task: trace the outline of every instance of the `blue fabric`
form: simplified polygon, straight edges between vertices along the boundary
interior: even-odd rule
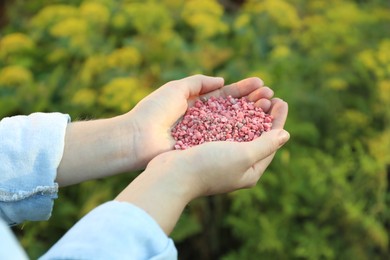
[[[40,260],[53,259],[148,259],[159,260],[166,259],[177,259],[177,252],[172,240],[168,238],[157,223],[143,210],[131,204],[124,202],[111,201],[99,206],[84,217],[57,242]]]
[[[0,217],[6,221],[9,225],[20,223],[26,220],[31,220],[36,221],[49,219],[53,205],[53,201],[57,196],[58,186],[55,182],[57,168],[61,160],[64,146],[64,140],[66,127],[70,119],[68,115],[57,113],[35,113],[28,116],[17,116],[10,118],[5,118],[0,121]]]
[[[28,259],[28,257],[25,253],[22,248],[18,243],[17,240],[9,228],[4,221],[0,218],[0,250],[0,259],[14,259],[21,260]]]
[[[35,113],[28,116],[17,116],[0,120],[0,259],[26,259],[26,255],[5,223],[9,225],[20,223],[26,220],[45,220],[50,217],[53,205],[53,200],[57,198],[58,186],[55,182],[57,168],[61,160],[63,152],[66,127],[70,120],[68,115],[57,113]],[[173,242],[161,229],[159,225],[145,212],[141,209],[128,203],[112,201],[99,206],[84,217],[40,259],[177,259],[177,252]]]

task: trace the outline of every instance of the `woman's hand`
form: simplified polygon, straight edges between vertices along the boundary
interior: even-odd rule
[[[173,149],[174,141],[171,135],[171,130],[174,125],[193,103],[195,99],[213,96],[221,96],[225,97],[229,95],[238,98],[245,97],[254,102],[266,112],[270,110],[271,104],[270,100],[274,93],[270,88],[264,86],[262,81],[257,78],[250,78],[225,86],[223,78],[200,75],[196,75],[179,80],[172,81],[164,85],[142,100],[134,109],[124,116],[131,125],[130,138],[125,142],[131,150],[129,162],[135,168],[139,169],[145,167],[150,160],[159,154]]]
[[[180,185],[187,184],[189,189],[189,201],[197,197],[222,193],[230,192],[235,190],[254,186],[270,163],[277,149],[281,147],[289,138],[288,134],[283,128],[288,112],[288,108],[287,103],[279,99],[272,99],[273,104],[270,112],[275,119],[273,125],[273,129],[269,132],[264,132],[262,136],[250,142],[211,142],[202,144],[183,151],[174,151],[162,154],[153,159],[149,164],[146,170],[152,172],[154,167],[160,173],[163,169],[178,179],[177,181]],[[164,169],[161,165],[166,165]]]
[[[273,95],[273,91],[267,87],[263,87],[263,82],[257,78],[246,79],[224,87],[224,80],[220,78],[209,77],[201,75],[197,75],[180,80],[169,82],[145,98],[131,111],[123,115],[106,119],[76,122],[68,124],[66,132],[64,152],[58,169],[56,181],[62,186],[69,185],[92,179],[101,178],[133,170],[145,168],[149,161],[161,153],[172,150],[174,143],[171,133],[171,129],[176,122],[186,111],[195,99],[202,97],[231,95],[235,97],[247,96],[249,100],[254,101],[267,112],[271,106],[270,99]]]
[[[134,204],[148,212],[160,225],[167,234],[172,231],[184,207],[192,200],[197,197],[229,192],[254,186],[262,175],[272,160],[275,153],[289,138],[289,134],[283,129],[288,111],[287,103],[279,99],[272,99],[269,111],[274,118],[273,127],[271,131],[263,133],[260,137],[250,142],[208,142],[185,150],[164,152],[151,160],[144,172],[137,177],[115,200],[126,201]]]

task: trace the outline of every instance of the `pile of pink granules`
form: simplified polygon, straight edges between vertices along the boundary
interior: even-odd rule
[[[227,98],[217,97],[211,97],[206,101],[196,100],[194,105],[188,109],[183,117],[172,130],[172,135],[176,142],[174,148],[178,150],[187,148],[207,142],[218,141],[234,141],[241,142],[250,141],[260,136],[263,132],[271,130],[273,118],[272,115],[267,114],[260,108],[255,106],[254,102],[250,102],[245,98],[235,98],[228,96]]]

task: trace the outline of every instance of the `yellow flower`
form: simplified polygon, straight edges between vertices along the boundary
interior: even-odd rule
[[[239,15],[236,19],[234,23],[234,28],[238,30],[247,27],[249,25],[250,25],[251,20],[250,16],[246,13]]]
[[[83,83],[83,84],[88,85],[92,83],[93,78],[102,73],[103,73],[107,66],[106,65],[106,60],[105,56],[101,55],[95,55],[88,57],[88,58],[85,62],[80,72],[80,78]]]
[[[137,49],[133,47],[125,47],[116,50],[107,57],[107,63],[109,67],[120,67],[125,69],[128,68],[139,65],[141,61],[141,55]]]
[[[390,39],[385,39],[380,42],[379,49],[377,54],[378,60],[382,65],[383,66],[389,66],[390,62]],[[387,72],[390,73],[390,71]]]
[[[69,37],[86,34],[88,27],[87,23],[85,20],[78,18],[68,18],[56,24],[50,29],[50,33],[54,36],[59,37]]]
[[[104,25],[105,25],[109,22],[110,15],[109,11],[107,7],[99,3],[91,2],[85,2],[87,3],[83,3],[80,7],[80,12],[82,17],[93,24]]]
[[[365,50],[358,54],[358,59],[367,69],[372,71],[379,79],[383,79],[390,78],[390,50],[389,52],[390,44],[390,40],[382,40],[379,45],[378,49],[376,50],[371,49]]]
[[[210,44],[204,44],[197,55],[196,56],[199,60],[202,67],[208,74],[213,69],[227,61],[232,55],[232,51],[230,49],[226,48],[218,48],[217,46]]]
[[[0,41],[0,57],[3,56],[10,54],[24,52],[22,51],[31,50],[34,46],[34,42],[26,35],[22,33],[14,33],[4,36]]]
[[[340,118],[346,125],[350,126],[351,129],[354,129],[363,128],[367,126],[369,122],[369,119],[366,114],[357,110],[352,109],[348,109],[341,113]]]
[[[47,59],[50,63],[56,63],[62,60],[68,56],[68,53],[66,49],[62,48],[56,48],[48,54]]]
[[[372,70],[375,70],[377,66],[377,63],[374,57],[374,53],[370,48],[369,50],[365,50],[360,53],[359,52],[358,58],[363,65],[368,68]]]
[[[92,52],[90,46],[91,42],[90,44],[89,39],[86,34],[79,34],[72,36],[70,39],[70,43],[69,47],[75,51],[80,52],[78,53],[89,54],[89,56]]]
[[[390,80],[384,80],[379,82],[379,96],[383,103],[389,105],[390,103]]]
[[[279,26],[289,28],[296,29],[300,27],[301,23],[297,11],[293,5],[285,1],[281,0],[268,0],[260,1],[252,0],[247,3],[245,7],[248,12],[258,14],[265,13],[269,15],[272,20],[276,22]]]
[[[325,83],[325,87],[328,87],[335,90],[343,90],[347,88],[348,88],[348,83],[344,80],[340,78],[336,77],[335,77],[328,79]]]
[[[19,66],[10,66],[3,68],[0,72],[0,85],[7,86],[20,86],[31,83],[33,80],[33,76],[31,72],[27,69],[23,67]]]
[[[285,45],[278,45],[273,49],[271,53],[271,57],[274,59],[282,59],[290,55],[291,51],[289,47]]]
[[[183,19],[192,27],[196,30],[199,37],[202,38],[209,38],[221,33],[225,33],[228,31],[228,27],[221,19],[223,15],[223,8],[217,1],[213,0],[192,0],[186,2],[182,14]]]
[[[143,34],[150,34],[163,33],[172,29],[174,23],[172,18],[170,14],[165,6],[157,2],[139,2],[135,3],[127,4],[124,8],[124,10],[131,22],[137,31]]]
[[[358,6],[354,3],[350,3],[346,1],[339,1],[334,3],[333,8],[328,9],[328,10],[325,14],[329,21],[343,21],[341,22],[343,23],[338,25],[344,25],[341,27],[347,27],[358,23],[364,21],[369,21],[366,19],[370,19],[370,15],[367,15],[366,12],[361,11]]]
[[[78,9],[75,7],[68,5],[51,5],[42,9],[37,15],[33,17],[32,21],[32,25],[39,28],[45,28],[52,25],[52,24],[65,19],[67,18],[76,17],[78,14]]]
[[[115,14],[112,19],[112,24],[114,28],[121,29],[125,29],[127,24],[127,20],[126,15],[122,12],[118,12],[120,13]]]
[[[72,99],[72,103],[77,105],[89,107],[93,105],[95,103],[96,99],[96,94],[94,90],[84,88],[77,91],[74,95]]]
[[[370,151],[377,160],[381,162],[382,165],[388,165],[390,162],[390,130],[388,127],[385,131],[377,135],[370,141],[369,145]]]
[[[339,72],[340,70],[341,72],[342,66],[339,66],[341,65],[335,62],[326,62],[328,63],[324,63],[322,67],[324,72],[328,74],[334,74]]]
[[[118,111],[122,112],[127,112],[138,102],[140,97],[139,93],[142,92],[142,87],[139,80],[136,78],[128,77],[123,78],[116,78],[110,81],[107,85],[103,86],[102,97],[101,95],[100,102],[108,108],[120,110]]]
[[[168,7],[168,8],[172,10],[176,10],[181,9],[179,8],[183,5],[183,1],[181,0],[164,0],[164,5]]]

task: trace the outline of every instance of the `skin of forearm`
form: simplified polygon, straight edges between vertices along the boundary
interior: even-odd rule
[[[174,172],[167,173],[163,171],[156,172],[156,168],[151,170],[146,169],[143,173],[138,176],[134,181],[114,199],[118,201],[131,203],[147,212],[160,226],[164,232],[168,235],[172,232],[186,205],[190,202],[192,198],[189,193],[190,187],[186,185],[174,178],[167,178],[166,174],[174,175]],[[161,176],[156,178],[156,174]]]
[[[65,186],[82,182],[82,181],[100,178],[132,170],[136,167],[135,158],[132,159],[132,141],[133,141],[131,124],[123,116],[97,120],[76,122],[68,124],[65,136],[65,142],[63,156],[57,171],[57,176],[56,180],[60,186]]]

